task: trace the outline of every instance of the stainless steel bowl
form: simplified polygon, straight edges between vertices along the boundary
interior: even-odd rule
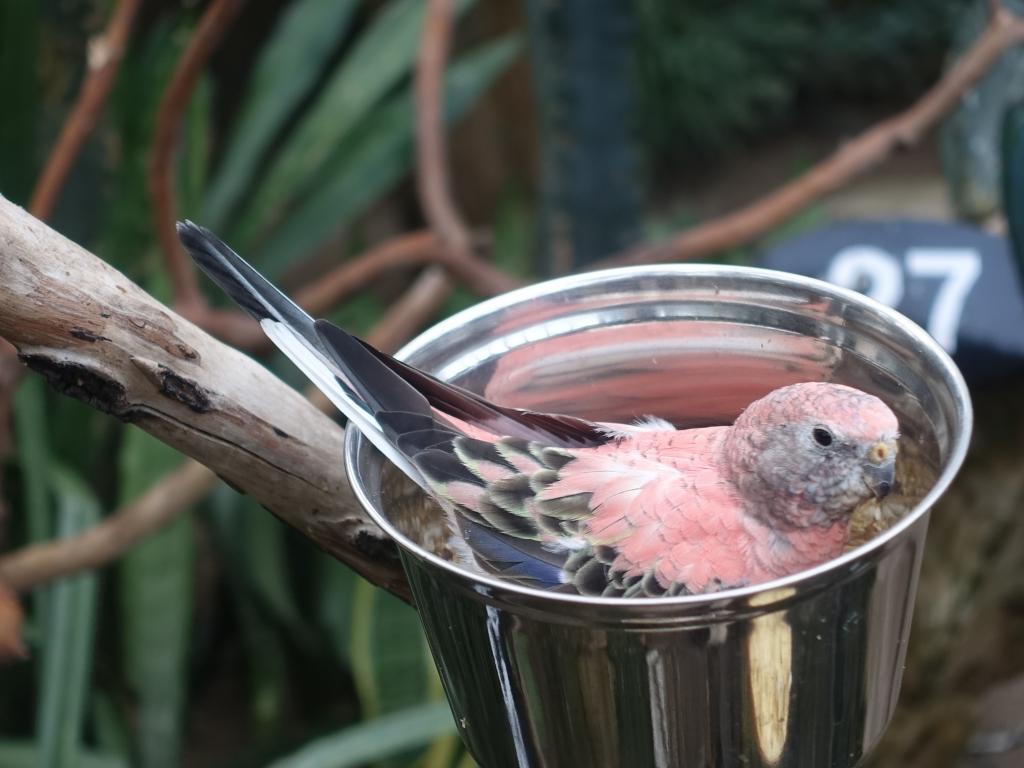
[[[904,517],[865,544],[817,568],[763,585],[706,595],[647,600],[554,595],[459,570],[397,516],[400,496],[383,480],[385,463],[354,428],[346,435],[346,459],[354,489],[370,514],[398,543],[430,646],[462,737],[481,766],[746,766],[854,767],[875,745],[890,720],[898,695],[929,511],[962,464],[971,428],[971,405],[961,375],[941,348],[916,324],[867,298],[818,281],[764,270],[676,264],[595,272],[542,283],[485,302],[436,325],[402,350],[401,358],[504,404],[619,421],[653,413],[685,426],[728,423],[752,400],[779,386],[800,381],[829,379],[880,395],[899,415],[902,434],[899,485],[907,502]]]

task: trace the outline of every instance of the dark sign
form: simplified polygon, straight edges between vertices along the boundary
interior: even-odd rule
[[[784,243],[763,254],[760,266],[818,278],[861,292],[900,311],[926,329],[955,359],[967,377],[975,380],[1008,374],[1024,368],[1024,301],[1021,280],[1007,240],[964,225],[917,221],[843,221]]]

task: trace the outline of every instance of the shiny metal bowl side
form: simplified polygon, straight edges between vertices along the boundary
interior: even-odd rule
[[[854,766],[884,731],[896,702],[929,510],[953,478],[965,454],[971,426],[971,406],[962,378],[948,357],[923,330],[902,316],[858,294],[792,275],[737,267],[673,265],[590,273],[534,285],[480,304],[437,325],[401,350],[401,358],[503,404],[619,421],[653,413],[688,426],[728,423],[751,401],[782,384],[828,379],[878,394],[896,411],[901,423],[901,484],[916,502],[900,521],[856,550],[816,568],[767,584],[706,595],[647,600],[554,595],[463,571],[414,540],[394,516],[381,456],[353,429],[346,436],[346,460],[355,492],[374,519],[398,542],[430,644],[463,737],[482,766],[667,765]]]

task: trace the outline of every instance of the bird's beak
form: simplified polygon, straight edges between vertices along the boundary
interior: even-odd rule
[[[880,441],[870,448],[863,470],[865,479],[876,499],[883,499],[891,493],[895,480],[895,461],[897,451],[895,441]]]

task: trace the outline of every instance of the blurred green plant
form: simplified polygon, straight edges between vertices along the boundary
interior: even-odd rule
[[[637,99],[632,67],[636,4],[609,0],[526,0],[537,108],[540,125],[542,171],[538,220],[538,269],[549,276],[580,268],[623,250],[635,241],[640,227],[641,207],[640,158],[635,121]]]
[[[96,625],[97,575],[89,573],[50,586],[41,628],[40,658],[41,674],[37,719],[38,765],[42,768],[60,768],[77,763],[82,739],[87,694],[92,673],[92,650]],[[89,488],[76,477],[60,468],[51,467],[52,490],[55,497],[56,535],[60,538],[70,537],[94,525],[100,518],[99,505]]]
[[[215,170],[201,212],[202,219],[258,262],[264,271],[273,276],[329,239],[393,188],[411,169],[414,128],[410,77],[426,5],[420,0],[390,0],[366,25],[337,64],[328,68],[331,51],[322,41],[322,30],[304,19],[325,5],[321,0],[299,0],[290,11],[256,63],[254,75],[220,164]],[[457,58],[447,69],[445,81],[445,118],[450,122],[460,118],[513,59],[520,48],[517,38],[505,38],[486,44]],[[333,23],[343,36],[352,16],[347,0],[326,4],[330,11],[325,23]],[[323,83],[313,100],[299,98],[318,76]],[[302,58],[296,84],[282,63]],[[460,15],[474,5],[475,0],[457,0],[455,9]],[[320,68],[311,67],[315,52],[321,53]],[[282,98],[279,93],[294,88],[296,92]],[[254,120],[255,130],[250,133],[248,119]]]
[[[0,765],[95,767],[197,765],[365,765],[451,768],[463,755],[414,611],[324,555],[311,556],[309,544],[246,498],[222,487],[206,501],[136,547],[117,566],[32,591],[26,636],[35,657],[28,663],[0,667]],[[224,84],[213,70],[199,81],[182,120],[174,177],[179,212],[214,227],[271,273],[284,272],[348,228],[357,242],[359,218],[400,186],[413,163],[412,73],[426,5],[419,0],[292,0],[279,13],[258,51],[235,114],[222,115],[218,94]],[[179,455],[143,432],[47,390],[39,379],[28,378],[15,402],[16,451],[4,490],[16,514],[6,532],[8,547],[75,533],[134,498],[182,461]],[[109,160],[102,183],[85,188],[73,177],[54,216],[58,230],[71,222],[85,244],[161,298],[170,297],[165,270],[154,242],[147,191],[148,157],[160,98],[198,18],[171,5],[141,20],[107,106],[107,118],[88,150]],[[0,10],[0,81],[20,108],[1,122],[0,181],[5,195],[24,200],[51,130],[38,130],[36,49],[79,34],[77,14],[54,9],[42,14],[19,4]],[[456,54],[445,73],[445,121],[453,123],[466,114],[520,53],[519,38],[504,36]],[[368,329],[388,303],[368,290],[335,311],[351,328]],[[61,103],[72,98],[82,61],[68,53],[49,62],[46,76],[65,78]],[[84,222],[74,211],[83,193],[102,215]],[[471,9],[475,0],[456,0],[459,14]],[[219,736],[203,742],[213,722]]]
[[[138,763],[146,768],[179,765],[183,719],[187,690],[187,669],[192,620],[193,570],[195,551],[191,517],[187,513],[180,516],[166,528],[145,539],[126,554],[119,566],[121,637],[125,681],[133,693]],[[153,483],[182,461],[179,453],[137,428],[129,427],[120,450],[120,502],[125,504],[141,494]]]
[[[941,158],[953,208],[959,218],[980,222],[1000,211],[1001,204],[1008,210],[1018,202],[1004,200],[1004,192],[1011,191],[1003,179],[1004,173],[1017,174],[1019,161],[1014,155],[1015,149],[1006,140],[1019,132],[1019,105],[1024,96],[1024,51],[1016,47],[1007,51],[943,122],[940,138]],[[950,58],[961,55],[984,31],[989,17],[989,6],[983,3],[974,3],[963,10],[957,22]],[[1019,0],[1001,0],[1003,6],[1018,16],[1024,12],[1024,3]],[[1008,216],[1013,233],[1013,216]]]
[[[725,4],[704,0],[681,3],[664,0],[640,0],[636,3],[637,25],[636,45],[639,118],[652,174],[678,168],[683,161],[692,164],[722,153],[821,110],[823,102],[837,97],[906,100],[937,76],[960,13],[971,4],[971,0],[926,0],[839,2],[832,0],[764,0],[754,3]]]
[[[1018,278],[1024,288],[1024,102],[1018,102],[1008,106],[1002,117],[1000,126],[1001,132],[1001,191],[1002,207],[1007,223],[1012,251],[1018,268]]]

